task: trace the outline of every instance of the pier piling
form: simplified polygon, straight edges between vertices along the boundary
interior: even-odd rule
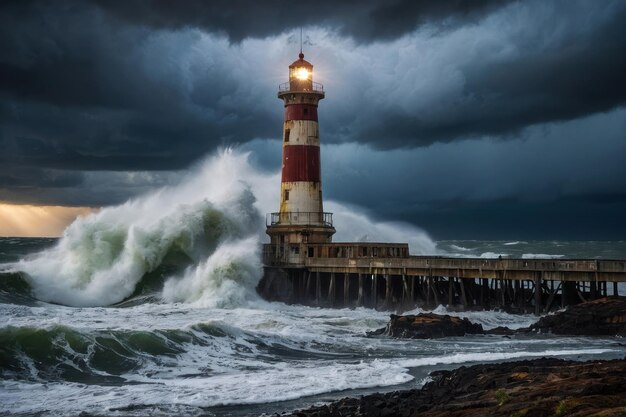
[[[282,248],[267,244],[264,251],[265,273],[257,289],[266,299],[320,306],[347,307],[362,306],[392,310],[408,310],[416,307],[433,308],[441,304],[460,309],[486,309],[497,307],[507,310],[542,314],[558,308],[609,295],[619,296],[618,282],[626,282],[626,261],[517,259],[480,259],[409,256],[406,245],[370,243],[326,243],[308,245],[296,251],[289,244]],[[614,287],[609,292],[609,282]],[[337,274],[343,277],[337,281]]]

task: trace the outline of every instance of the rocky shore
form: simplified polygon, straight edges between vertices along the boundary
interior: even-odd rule
[[[535,324],[530,327],[531,331],[549,332],[554,334],[565,335],[592,336],[626,336],[626,297],[612,297],[610,298],[602,298],[597,300],[570,306],[565,310],[552,315],[548,315],[541,318]]]
[[[522,361],[474,365],[450,371],[436,371],[430,374],[431,381],[422,388],[339,400],[327,405],[299,411],[282,416],[313,417],[365,416],[374,417],[448,417],[506,416],[510,417],[569,416],[581,417],[585,416],[626,416],[626,360],[579,362],[542,358]],[[482,334],[510,335],[520,333],[552,333],[561,335],[612,336],[626,336],[626,297],[605,298],[573,306],[564,311],[541,318],[528,328],[514,330],[502,327],[485,331],[482,326],[471,322],[467,319],[430,313],[403,316],[392,315],[386,327],[370,333],[374,337],[390,337],[423,339]]]
[[[432,381],[425,384],[423,388],[339,400],[330,404],[281,415],[292,417],[340,417],[354,416],[383,417],[458,417],[503,416],[515,417],[562,416],[582,417],[595,416],[626,416],[626,360],[578,362],[544,358],[540,359],[494,364],[484,364],[461,368],[451,371],[438,371],[431,373]]]
[[[430,313],[403,316],[391,315],[387,327],[368,333],[372,336],[387,336],[401,338],[426,339],[477,334],[511,335],[518,333],[550,333],[562,335],[587,336],[626,336],[626,297],[618,298],[604,298],[568,307],[565,311],[542,317],[534,324],[527,328],[513,330],[505,327],[486,330],[479,324],[472,323],[468,319]]]

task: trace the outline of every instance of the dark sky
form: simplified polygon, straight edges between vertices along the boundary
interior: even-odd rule
[[[253,152],[253,160],[264,170],[279,170],[282,107],[276,96],[277,85],[287,79],[287,66],[297,57],[299,28],[304,28],[306,58],[315,64],[316,80],[324,83],[327,95],[319,108],[325,197],[366,208],[375,219],[405,220],[423,227],[436,238],[513,239],[626,239],[626,2],[620,0],[504,1],[477,0],[363,1],[107,1],[15,1],[0,2],[0,202],[97,206],[118,203],[141,192],[175,181],[181,170],[220,147],[236,145]]]

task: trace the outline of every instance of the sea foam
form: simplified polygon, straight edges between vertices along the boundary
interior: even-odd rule
[[[542,254],[528,253],[524,253],[526,254],[522,254],[521,258],[524,259],[557,259],[565,257],[563,256],[565,255],[555,254]]]

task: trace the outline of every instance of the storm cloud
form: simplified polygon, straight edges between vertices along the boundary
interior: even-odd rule
[[[0,15],[0,201],[74,205],[103,205],[116,203],[151,188],[170,183],[178,172],[219,147],[241,144],[253,146],[263,168],[278,169],[277,159],[282,117],[282,106],[276,98],[277,85],[287,79],[287,66],[299,53],[299,27],[303,27],[306,57],[314,63],[316,80],[324,83],[327,94],[319,109],[323,144],[327,195],[345,202],[370,206],[374,215],[385,215],[418,223],[430,215],[433,223],[445,224],[447,217],[432,217],[454,203],[460,219],[477,204],[534,204],[527,201],[543,201],[597,204],[621,199],[626,176],[622,170],[596,172],[578,168],[575,162],[595,147],[611,157],[606,167],[618,166],[623,146],[615,137],[624,133],[626,93],[626,4],[621,1],[433,1],[321,1],[316,3],[220,1],[61,1],[52,3],[34,0],[2,2]],[[466,159],[455,166],[496,166],[504,159],[521,171],[537,172],[521,182],[513,172],[476,170],[463,181],[451,181],[452,175],[433,175],[426,185],[403,192],[399,188],[379,198],[359,187],[359,178],[336,174],[366,158],[372,175],[384,178],[393,166],[400,178],[423,178],[427,172],[415,172],[415,165],[436,171],[461,155]],[[531,156],[544,151],[569,163],[539,165]],[[568,173],[579,169],[578,183],[586,185],[575,192],[562,192],[572,184]],[[328,156],[329,148],[348,155],[346,161]],[[576,140],[570,126],[586,126]],[[393,162],[391,155],[406,155],[405,163]],[[557,131],[561,134],[539,135],[544,130]],[[596,156],[593,163],[603,165],[603,156]],[[502,156],[515,151],[512,161]],[[263,158],[264,152],[277,153],[270,158]],[[477,203],[476,192],[485,196]],[[557,142],[564,152],[553,149]]]
[[[95,0],[101,8],[129,22],[159,28],[173,29],[196,27],[212,32],[224,33],[230,39],[237,42],[250,37],[263,38],[307,26],[323,26],[361,42],[394,39],[414,30],[421,25],[435,23],[441,27],[479,18],[486,13],[510,2],[506,0],[453,0],[444,2],[437,0],[402,0],[396,1],[374,0],[359,0],[337,1],[321,0],[313,3],[286,1],[253,2],[242,0],[232,0],[210,1],[192,0],[177,4],[164,0],[131,2]]]

